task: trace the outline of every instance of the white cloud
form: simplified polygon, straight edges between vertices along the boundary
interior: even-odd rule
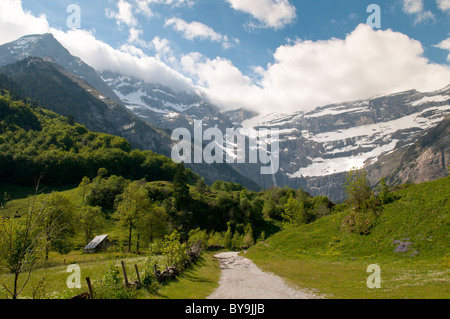
[[[47,32],[50,28],[45,15],[43,15],[36,17],[29,12],[22,9],[21,0],[2,0],[0,3],[0,20],[1,24],[0,29],[0,43],[4,43],[12,41],[22,36],[30,34],[43,33]]]
[[[437,0],[438,7],[443,11],[446,12],[450,13],[450,0]]]
[[[414,23],[416,24],[429,21],[433,21],[436,19],[435,18],[434,14],[430,11],[425,11],[424,8],[423,0],[403,0],[403,12],[404,12],[410,15],[414,15],[415,17],[415,21]]]
[[[35,34],[52,33],[58,41],[74,55],[79,57],[88,64],[98,71],[104,71],[108,70],[121,73],[132,76],[139,77],[149,82],[155,82],[172,87],[174,90],[191,92],[195,91],[192,81],[174,70],[154,57],[150,57],[144,54],[142,50],[129,44],[122,46],[121,49],[115,49],[103,42],[96,39],[92,32],[84,30],[70,30],[66,32],[50,27],[45,16],[35,17],[29,12],[23,11],[21,0],[2,0],[0,3],[0,30],[8,30],[8,32],[0,32],[0,44],[13,41],[22,36],[30,34]],[[139,30],[134,29],[133,33],[130,33],[131,40],[139,40],[140,34]],[[153,48],[162,50],[164,41],[160,39],[156,43],[160,46]]]
[[[153,38],[151,42],[153,48],[157,53],[157,55],[166,57],[172,53],[172,49],[171,49],[169,40],[157,36]]]
[[[191,40],[197,39],[204,40],[209,40],[215,42],[221,42],[226,49],[233,45],[229,42],[228,36],[220,34],[215,31],[210,27],[202,23],[194,21],[189,23],[179,18],[171,18],[166,20],[165,25],[166,27],[169,26],[173,27],[174,30],[181,33],[184,38]]]
[[[124,44],[120,47],[120,51],[129,54],[133,56],[141,57],[141,58],[146,56],[146,55],[143,51],[143,50],[131,44],[127,43],[128,44]]]
[[[137,0],[138,2],[145,3],[148,5],[155,4],[160,4],[169,5],[175,7],[179,7],[184,6],[191,7],[197,2],[194,0]]]
[[[120,0],[117,4],[118,11],[117,12],[110,10],[112,9],[107,9],[105,10],[107,18],[111,18],[115,19],[117,24],[119,25],[124,24],[130,27],[135,26],[139,23],[133,13],[133,5],[130,3],[124,0]]]
[[[259,111],[266,106],[266,102],[260,88],[251,82],[250,78],[242,74],[240,70],[234,66],[231,61],[219,57],[213,60],[208,59],[204,57],[199,53],[195,52],[182,57],[180,63],[184,71],[188,73],[195,78],[202,91],[211,101],[224,109],[233,109],[242,107],[254,109],[255,105],[259,105]]]
[[[112,71],[140,78],[148,82],[156,82],[171,87],[177,91],[184,91],[193,92],[194,88],[191,80],[185,77],[154,57],[147,56],[139,49],[133,46],[129,45],[122,46],[121,50],[115,49],[107,44],[96,39],[90,32],[83,30],[73,30],[66,32],[52,29],[52,32],[57,40],[61,42],[72,54],[79,57],[98,71]],[[137,37],[141,33],[136,30]]]
[[[403,0],[403,10],[405,13],[412,14],[419,13],[423,11],[423,0]]]
[[[446,60],[450,62],[450,37],[449,37],[438,44],[434,46],[436,47],[445,50],[449,51],[449,54]]]
[[[171,63],[176,63],[170,44],[169,40],[156,36],[150,41],[146,41],[141,38],[143,31],[134,28],[130,28],[130,33],[127,44],[122,46],[123,49],[131,54],[143,57],[144,55],[143,51],[135,47],[134,44],[140,46],[138,47],[149,49],[155,51],[155,58],[159,61],[163,61]]]
[[[269,27],[277,29],[282,28],[286,25],[292,23],[296,17],[296,7],[287,0],[260,0],[256,1],[252,0],[225,0],[230,3],[230,4],[233,9],[247,13],[251,15],[262,23],[264,27]]]
[[[153,17],[154,15],[153,11],[150,9],[149,4],[146,0],[136,0],[137,7],[137,11],[147,17]]]
[[[185,56],[181,61],[184,68],[203,88],[203,92],[215,103],[224,108],[233,108],[246,107],[256,111],[268,113],[273,112],[309,111],[318,106],[366,98],[377,95],[393,93],[414,88],[424,91],[439,89],[450,83],[450,70],[448,66],[430,63],[423,55],[424,50],[420,42],[416,41],[401,33],[390,30],[374,30],[362,23],[344,39],[333,39],[325,41],[300,41],[279,47],[274,54],[275,63],[269,65],[265,68],[254,68],[260,74],[260,81],[255,83],[238,69],[228,60],[217,58],[213,60],[207,59],[198,54]]]

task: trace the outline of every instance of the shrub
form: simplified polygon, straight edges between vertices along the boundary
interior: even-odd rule
[[[142,274],[141,279],[142,286],[151,293],[156,293],[159,289],[159,284],[155,276],[155,271],[157,270],[158,264],[159,259],[158,256],[152,256],[152,255],[147,258]]]
[[[243,238],[242,247],[244,248],[248,248],[254,245],[255,243],[253,235],[253,230],[251,226],[251,224],[247,224],[247,225],[245,228],[245,233]]]
[[[211,232],[209,235],[209,237],[207,245],[208,249],[212,249],[225,248],[225,246],[224,241],[225,243],[224,237],[224,233],[211,231]]]
[[[120,272],[113,262],[112,262],[109,269],[105,272],[102,278],[99,282],[98,288],[95,291],[95,299],[135,299],[137,294],[137,290],[133,288],[129,288],[125,287],[123,280],[120,275]]]
[[[189,259],[189,257],[187,254],[187,245],[180,242],[180,234],[175,230],[172,234],[168,236],[166,235],[164,240],[162,249],[163,261],[167,268],[170,266],[174,266],[180,269],[184,268],[185,261]]]
[[[199,227],[198,229],[192,230],[189,233],[188,245],[190,253],[194,255],[192,256],[195,258],[199,257],[199,256],[203,250],[207,249],[208,245],[208,241],[209,237],[206,231],[201,231]]]
[[[371,230],[375,227],[378,215],[370,210],[365,210],[359,209],[361,210],[354,210],[347,216],[343,220],[341,226],[341,230],[350,233],[356,233],[362,235],[366,235],[370,234]]]

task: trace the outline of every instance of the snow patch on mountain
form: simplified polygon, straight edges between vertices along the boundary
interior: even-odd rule
[[[448,100],[450,100],[450,96],[448,95],[436,95],[438,96],[433,96],[425,97],[419,100],[412,103],[412,106],[416,106],[427,103],[434,102],[444,102]]]
[[[365,153],[361,153],[355,156],[345,157],[337,157],[325,159],[321,158],[312,159],[313,162],[310,166],[304,167],[292,174],[287,174],[288,177],[292,178],[311,177],[324,176],[333,174],[346,172],[356,168],[357,169],[363,168],[366,164],[371,164],[377,161],[378,157],[384,154],[388,154],[395,149],[398,142],[398,140],[392,140],[389,144],[377,146],[369,152]]]

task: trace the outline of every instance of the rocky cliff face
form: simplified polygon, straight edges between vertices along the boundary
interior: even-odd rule
[[[421,138],[414,144],[399,154],[392,154],[392,157],[399,157],[398,165],[387,175],[388,181],[393,184],[412,183],[421,183],[445,177],[449,174],[450,164],[450,116],[447,116],[439,125],[429,130],[426,135]]]
[[[424,180],[445,175],[448,164],[447,146],[448,132],[439,125],[439,134],[432,131],[450,112],[450,86],[434,92],[423,93],[413,90],[376,98],[321,107],[309,113],[277,114],[261,115],[240,122],[244,130],[263,128],[278,128],[280,132],[280,172],[274,177],[279,186],[302,187],[315,195],[326,195],[335,200],[341,200],[344,194],[342,190],[346,172],[354,168],[369,170],[372,184],[376,184],[381,178],[397,174],[389,180],[393,183]],[[253,170],[240,169],[265,186],[271,183],[270,178],[258,178]],[[432,148],[423,146],[431,143],[441,145]],[[422,137],[424,142],[413,148]]]

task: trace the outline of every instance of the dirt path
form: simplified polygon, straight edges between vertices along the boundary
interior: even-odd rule
[[[295,289],[287,285],[280,277],[261,271],[251,260],[238,256],[238,252],[227,252],[214,255],[220,262],[220,266],[222,273],[219,283],[220,285],[214,293],[206,299],[315,299],[320,297],[310,292]]]

